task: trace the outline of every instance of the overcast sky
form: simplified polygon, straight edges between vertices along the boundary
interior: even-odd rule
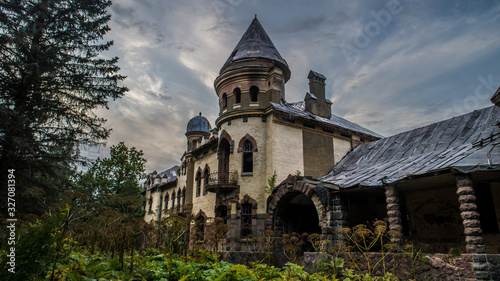
[[[327,76],[327,96],[332,102],[333,113],[386,136],[449,118],[491,105],[490,98],[500,85],[500,1],[424,1],[420,0],[378,1],[295,1],[285,0],[263,1],[247,1],[237,0],[213,1],[115,0],[110,10],[112,17],[110,24],[111,29],[106,38],[116,43],[105,56],[118,56],[122,74],[129,76],[124,84],[131,89],[124,98],[110,103],[109,111],[99,110],[98,114],[108,119],[107,126],[113,129],[107,147],[89,153],[90,157],[107,156],[110,146],[121,141],[144,151],[147,161],[147,172],[165,170],[178,163],[186,147],[185,129],[189,119],[202,112],[213,125],[218,113],[218,100],[212,84],[220,69],[253,19],[255,14],[290,67],[292,75],[286,86],[286,99],[290,102],[302,100],[308,88],[307,73],[312,69]]]

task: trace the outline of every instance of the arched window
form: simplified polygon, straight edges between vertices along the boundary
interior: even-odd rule
[[[253,102],[257,102],[258,100],[258,98],[259,88],[255,86],[252,86],[250,89],[250,101]]]
[[[169,200],[169,196],[170,195],[166,194],[165,199],[165,209],[168,209]]]
[[[235,88],[233,92],[233,93],[235,97],[235,103],[237,104],[241,103],[241,90],[239,88]]]
[[[205,168],[203,179],[204,177],[204,183],[203,194],[206,195],[207,193],[207,186],[209,181],[209,177],[210,171],[209,173],[209,168],[207,165]]]
[[[222,107],[225,108],[227,107],[227,94],[225,93],[223,93],[222,98]]]
[[[253,145],[251,141],[250,140],[246,140],[243,144],[243,167],[242,172],[245,173],[252,173],[253,171]]]
[[[196,197],[199,197],[201,192],[201,171],[199,170],[196,175],[195,179],[196,183]]]
[[[175,199],[176,195],[175,191],[173,191],[171,199],[172,200],[172,204],[171,209],[173,210],[175,207]]]
[[[241,205],[241,237],[243,238],[252,235],[252,204],[250,203],[244,203],[242,204]]]
[[[181,192],[180,188],[177,192],[177,207],[180,211],[181,203]]]
[[[196,218],[196,233],[195,231],[196,238],[195,240],[200,242],[204,241],[205,231],[205,218],[202,216],[198,216],[200,217]]]

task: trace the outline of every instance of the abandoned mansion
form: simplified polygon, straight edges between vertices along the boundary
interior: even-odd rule
[[[399,244],[406,240],[429,245],[431,252],[446,252],[453,247],[469,253],[500,253],[500,107],[499,89],[492,99],[496,105],[385,138],[368,129],[332,114],[331,104],[325,92],[326,76],[311,70],[308,75],[309,91],[302,102],[286,102],[285,85],[291,76],[289,66],[274,45],[259,21],[255,18],[223,65],[214,83],[220,109],[218,117],[212,125],[201,113],[188,122],[186,130],[187,146],[179,164],[165,171],[151,173],[143,186],[145,221],[158,221],[167,216],[177,214],[192,218],[191,229],[202,235],[190,235],[190,247],[209,241],[210,229],[216,217],[223,219],[229,229],[224,242],[225,247],[242,251],[248,248],[251,238],[262,237],[267,229],[279,233],[319,233],[334,243],[340,239],[339,230],[379,219],[387,221],[390,229],[401,234],[392,237],[392,243]],[[278,179],[273,186],[268,179]]]

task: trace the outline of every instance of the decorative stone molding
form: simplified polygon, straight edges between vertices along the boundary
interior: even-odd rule
[[[469,174],[456,174],[456,180],[457,190],[456,192],[460,206],[459,206],[463,222],[466,246],[467,253],[485,253],[485,247],[482,235],[482,231],[480,225],[479,215],[476,203],[476,197],[474,194],[473,183]]]

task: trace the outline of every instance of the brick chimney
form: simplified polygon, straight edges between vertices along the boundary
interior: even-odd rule
[[[306,111],[319,116],[326,118],[331,118],[331,108],[332,102],[325,98],[325,83],[326,77],[321,74],[311,70],[308,75],[309,83],[309,91],[306,95],[305,99],[305,107]]]

